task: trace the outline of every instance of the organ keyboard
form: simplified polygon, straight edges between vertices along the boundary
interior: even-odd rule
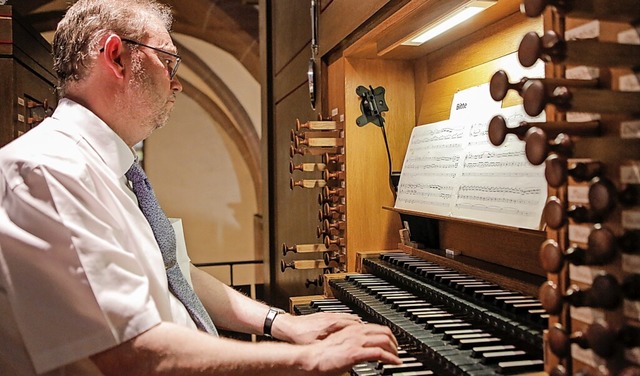
[[[493,283],[402,252],[381,253],[380,258],[366,258],[361,261],[366,274],[349,274],[344,278],[329,279],[328,283],[335,298],[311,301],[308,305],[294,305],[296,314],[306,314],[318,311],[345,312],[355,313],[365,320],[389,326],[398,338],[404,363],[399,366],[370,363],[360,364],[352,369],[352,375],[474,375],[515,374],[542,371],[544,363],[542,353],[542,331],[547,325],[548,316],[536,298],[505,289]]]

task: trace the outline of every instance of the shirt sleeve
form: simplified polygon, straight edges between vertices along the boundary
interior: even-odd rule
[[[73,166],[69,172],[52,171],[42,166],[29,167],[21,166],[17,178],[7,183],[2,205],[5,210],[0,216],[0,268],[11,307],[26,348],[38,373],[45,372],[87,357],[117,345],[147,330],[160,322],[160,317],[149,291],[149,281],[132,251],[124,248],[121,238],[136,229],[122,229],[116,213],[109,212],[108,199],[96,196],[90,172]]]

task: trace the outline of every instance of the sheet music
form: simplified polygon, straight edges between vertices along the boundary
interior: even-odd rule
[[[520,105],[504,109],[484,107],[481,112],[476,112],[471,116],[456,116],[450,120],[419,126],[413,130],[402,171],[395,208],[467,219],[520,228],[539,229],[542,211],[547,195],[547,189],[543,166],[533,166],[527,161],[524,151],[525,144],[512,135],[508,135],[503,145],[496,147],[489,142],[487,131],[490,118],[496,114],[504,115],[509,127],[517,126],[520,121],[544,121],[544,115],[534,118],[527,116]]]

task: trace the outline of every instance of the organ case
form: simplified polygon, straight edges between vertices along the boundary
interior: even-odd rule
[[[557,9],[574,2],[524,1],[525,5],[541,8],[536,15],[520,13],[521,1],[499,0],[497,4],[463,25],[417,48],[399,43],[437,13],[442,5],[435,1],[375,2],[364,19],[354,12],[365,6],[349,2],[321,2],[319,43],[322,60],[320,116],[344,124],[345,270],[363,272],[386,269],[365,255],[399,248],[407,254],[529,296],[544,298],[544,309],[559,304],[559,310],[549,315],[544,329],[532,337],[538,338],[545,371],[554,374],[620,374],[637,371],[637,343],[626,337],[637,334],[638,320],[636,297],[626,291],[614,307],[578,307],[602,300],[601,285],[628,290],[637,276],[637,239],[637,198],[623,208],[620,199],[637,185],[638,136],[634,96],[620,91],[637,91],[633,85],[637,63],[620,66],[615,61],[634,61],[635,47],[620,38],[635,39],[628,20],[638,20],[637,3],[616,0],[611,6],[588,0],[593,7],[580,3],[573,15],[569,9]],[[394,196],[389,186],[389,171],[400,171],[412,127],[447,119],[454,93],[489,81],[494,73],[501,70],[511,77],[522,77],[521,41],[532,31],[539,35],[553,31],[565,38],[565,33],[600,17],[600,37],[589,37],[592,46],[581,51],[597,50],[598,42],[625,43],[623,57],[610,53],[571,54],[571,48],[583,42],[569,43],[569,64],[552,55],[556,50],[541,50],[545,63],[543,80],[570,78],[566,69],[603,60],[595,91],[590,92],[569,83],[563,82],[564,93],[546,93],[546,86],[527,85],[527,95],[509,90],[502,106],[523,105],[522,94],[527,108],[546,108],[548,127],[566,126],[565,121],[582,122],[581,128],[564,132],[571,144],[564,148],[544,132],[533,132],[527,143],[540,156],[535,163],[545,162],[551,200],[545,209],[545,221],[559,223],[542,231],[526,230],[402,210],[393,210]],[[389,111],[384,114],[393,165],[389,170],[380,129],[372,125],[361,127],[355,121],[361,114],[361,103],[355,89],[360,86],[385,87]],[[584,261],[585,255],[608,247],[590,245],[589,234],[602,227],[613,234],[615,246],[608,246],[609,258],[596,267],[570,266]],[[406,219],[417,233],[422,224],[431,227],[430,250],[400,244],[398,233]],[[594,204],[588,200],[591,187],[606,209],[606,218],[585,216]],[[585,120],[578,114],[568,114],[573,99],[576,106],[604,112]],[[571,170],[594,168],[594,163],[606,166],[604,174],[591,172],[581,182]],[[349,290],[328,278],[326,294],[342,295],[334,289]],[[602,343],[615,347],[614,355],[601,356]],[[441,249],[459,250],[462,254],[448,259]],[[560,183],[548,176],[560,164]],[[354,14],[354,19],[340,25],[341,14]],[[601,339],[596,347],[588,340],[594,336]],[[554,240],[556,249],[548,250],[549,242]],[[604,271],[609,277],[595,280]],[[619,45],[604,51],[618,51]],[[593,178],[604,178],[607,184]]]
[[[57,103],[57,97],[54,89],[56,80],[52,65],[51,48],[48,42],[8,5],[0,5],[0,74],[3,84],[0,90],[0,102],[6,104],[0,116],[0,146],[4,145],[35,126],[47,116],[51,114]]]

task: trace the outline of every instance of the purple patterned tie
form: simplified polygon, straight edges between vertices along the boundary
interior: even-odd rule
[[[208,313],[180,270],[176,258],[176,239],[174,229],[159,204],[151,186],[144,172],[136,159],[130,169],[124,175],[130,180],[140,208],[151,227],[162,254],[164,262],[170,291],[181,301],[200,330],[217,335],[217,331]]]

